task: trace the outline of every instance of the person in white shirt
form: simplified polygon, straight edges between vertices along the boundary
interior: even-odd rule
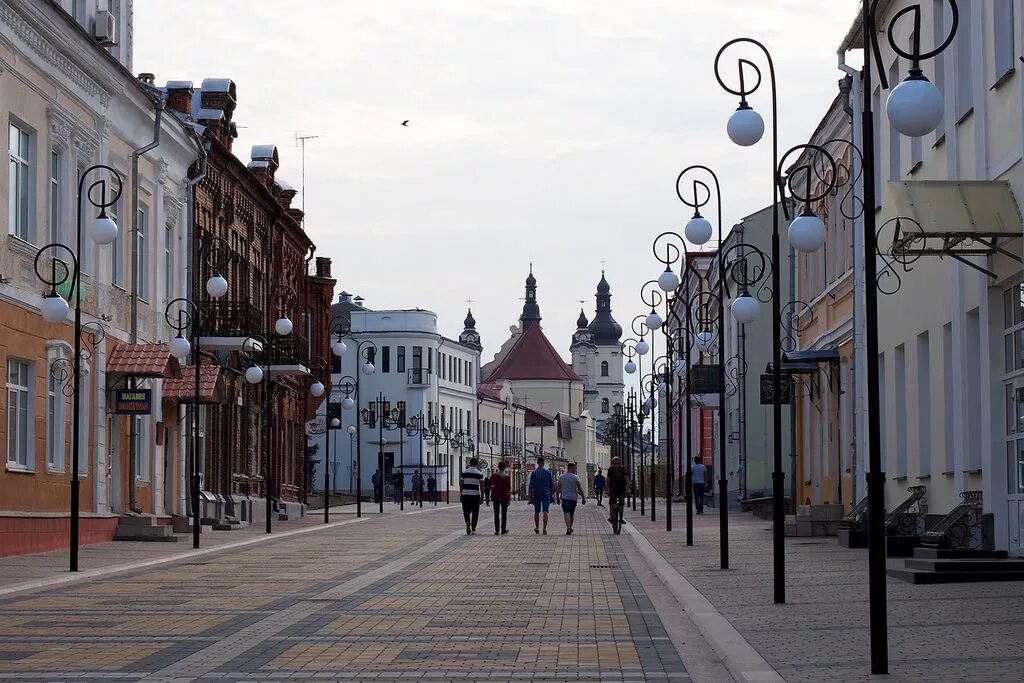
[[[572,463],[568,465],[568,471],[559,477],[555,486],[555,494],[556,502],[560,502],[564,515],[566,527],[566,535],[573,535],[574,516],[578,500],[585,505],[585,494],[580,479],[576,473],[576,464]]]

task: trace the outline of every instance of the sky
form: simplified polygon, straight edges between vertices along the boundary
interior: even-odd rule
[[[211,0],[184,2],[135,2],[135,72],[154,72],[158,81],[228,77],[238,85],[236,153],[247,161],[252,144],[276,143],[282,161],[277,176],[299,188],[303,169],[295,134],[318,137],[306,141],[305,172],[306,229],[317,244],[317,256],[331,256],[338,288],[363,297],[370,308],[423,308],[438,312],[440,332],[457,338],[470,298],[488,362],[521,312],[524,282],[532,261],[545,333],[566,359],[580,306],[593,318],[595,288],[604,267],[612,287],[612,313],[625,329],[643,309],[640,287],[664,270],[651,253],[654,237],[667,230],[681,231],[691,214],[675,195],[676,175],[691,163],[713,167],[721,181],[725,228],[772,202],[770,136],[752,148],[737,148],[726,138],[725,123],[739,102],[715,81],[714,58],[722,44],[741,36],[759,39],[772,53],[778,83],[780,150],[807,140],[839,91],[836,49],[858,10],[858,0]],[[734,48],[723,57],[723,78],[735,80],[737,57],[766,62],[750,50]],[[770,124],[770,93],[765,85],[749,99]]]

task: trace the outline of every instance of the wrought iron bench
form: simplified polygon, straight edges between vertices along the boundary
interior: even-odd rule
[[[922,485],[910,486],[907,490],[911,495],[898,506],[888,513],[885,518],[886,535],[913,536],[920,536],[925,530],[925,520],[921,510],[921,506],[925,500],[926,487]]]
[[[932,529],[921,535],[921,544],[926,547],[977,550],[981,548],[984,542],[984,531],[981,524],[982,491],[966,491],[960,494],[962,502],[954,508]]]
[[[839,528],[848,529],[867,529],[868,498],[865,496],[845,515],[839,520]]]

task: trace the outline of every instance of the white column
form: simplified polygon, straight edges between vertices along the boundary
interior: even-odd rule
[[[953,390],[952,401],[953,427],[953,460],[954,494],[957,496],[965,490],[965,472],[966,466],[965,437],[970,427],[967,423],[967,412],[965,402],[966,372],[966,321],[964,305],[964,265],[953,261],[950,265],[951,287],[951,296],[950,307],[952,330],[952,365],[946,370],[951,373]]]

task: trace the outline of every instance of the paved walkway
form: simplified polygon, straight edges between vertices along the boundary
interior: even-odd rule
[[[786,538],[787,605],[772,604],[772,556],[770,523],[747,514],[733,514],[730,519],[730,570],[719,569],[718,510],[695,517],[695,547],[685,546],[685,506],[674,506],[672,533],[665,532],[664,509],[659,500],[657,523],[641,520],[638,512],[627,515],[634,531],[640,531],[683,579],[695,588],[788,682],[863,681],[871,679],[869,657],[867,551],[841,548],[834,538]],[[891,681],[995,682],[1024,680],[1024,583],[1004,582],[972,584],[915,585],[892,579],[888,581],[890,676],[877,679]]]
[[[614,536],[593,505],[582,508],[576,535],[565,537],[559,519],[552,519],[550,536],[534,536],[529,512],[519,502],[511,515],[512,534],[494,537],[487,507],[479,535],[467,536],[461,526],[461,515],[454,509],[375,516],[222,552],[0,600],[0,680],[277,680],[287,678],[334,680],[381,680],[449,678],[468,680],[732,680],[710,645],[636,552],[629,536]]]

